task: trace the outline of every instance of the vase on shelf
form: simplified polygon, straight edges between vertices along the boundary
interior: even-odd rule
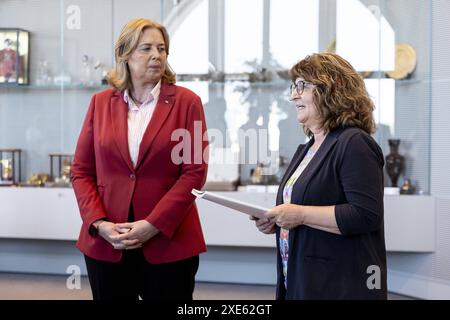
[[[386,170],[389,177],[391,181],[391,185],[393,188],[397,188],[398,179],[404,168],[404,157],[398,153],[398,148],[400,143],[400,139],[389,139],[388,141],[390,149],[390,153],[386,157]]]
[[[400,189],[400,194],[406,195],[410,195],[415,193],[415,188],[412,184],[410,179],[406,178],[405,177],[403,184]]]

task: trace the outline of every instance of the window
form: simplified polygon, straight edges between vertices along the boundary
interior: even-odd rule
[[[171,37],[171,46],[168,61],[176,73],[181,74],[196,74],[208,72],[208,1],[204,0],[192,9],[192,10],[178,26],[174,33],[170,35]]]
[[[284,69],[287,69],[307,55],[319,51],[319,0],[287,0],[285,1],[271,1],[270,6],[270,51],[274,60]]]
[[[256,61],[260,63],[262,59],[262,45],[263,23],[263,1],[259,0],[225,0],[225,73],[232,73],[249,72],[254,71],[246,62]]]
[[[394,70],[395,62],[395,35],[393,29],[386,19],[381,15],[379,7],[375,6],[371,6],[367,7],[358,0],[337,0],[336,23],[336,53],[348,60],[358,71],[387,71]]]

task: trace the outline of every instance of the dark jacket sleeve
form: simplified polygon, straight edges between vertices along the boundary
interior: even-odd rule
[[[339,170],[339,174],[347,203],[341,204],[335,206],[335,215],[339,229],[343,235],[359,234],[372,232],[379,229],[383,222],[383,166],[384,162],[381,150],[374,140],[370,136],[363,133],[357,133],[350,137],[345,149]]]

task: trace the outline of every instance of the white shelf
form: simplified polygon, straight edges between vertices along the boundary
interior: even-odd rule
[[[78,238],[81,224],[81,220],[74,194],[73,189],[69,188],[38,188],[26,187],[22,188],[12,187],[0,187],[0,222],[0,237],[5,238],[38,239],[63,240],[74,240]]]
[[[0,187],[0,237],[5,238],[64,240],[77,240],[81,222],[76,201],[73,190],[69,188],[26,188]],[[433,196],[414,196],[402,195],[400,196],[385,196],[385,226],[386,246],[388,251],[403,252],[433,252],[435,248],[435,202]],[[226,246],[267,247],[275,247],[274,235],[266,235],[259,232],[247,215],[222,207],[211,202],[199,199],[197,204],[207,245]],[[275,202],[276,193],[246,192],[217,192],[222,195],[266,207],[272,207]]]
[[[433,252],[435,249],[436,235],[436,225],[435,200],[433,196],[408,195],[392,196],[384,196],[385,216],[385,228],[386,246],[388,251],[407,252]]]

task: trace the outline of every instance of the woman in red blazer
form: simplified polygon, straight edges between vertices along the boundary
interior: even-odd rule
[[[84,253],[93,299],[192,299],[199,259],[198,255],[206,249],[194,197],[191,193],[192,188],[201,189],[206,179],[207,165],[203,155],[207,153],[206,125],[201,99],[189,90],[175,85],[175,75],[167,64],[167,56],[169,52],[169,38],[165,27],[153,21],[144,19],[134,19],[125,25],[115,45],[116,66],[107,78],[112,88],[95,94],[92,98],[79,138],[72,167],[72,181],[83,222],[77,246]]]

